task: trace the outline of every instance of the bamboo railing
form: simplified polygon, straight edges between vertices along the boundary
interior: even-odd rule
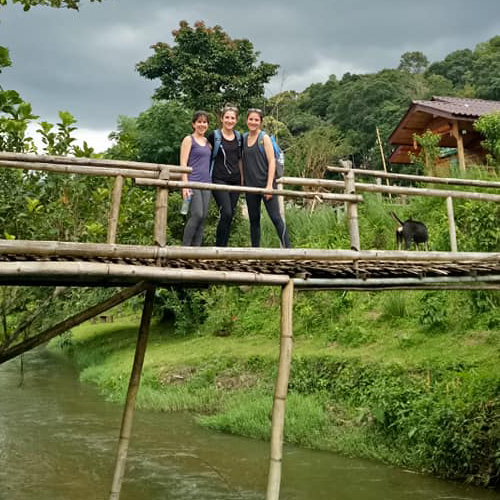
[[[390,173],[383,171],[369,170],[341,167],[326,167],[330,171],[344,174],[344,180],[334,180],[288,177],[278,178],[278,189],[270,190],[258,188],[181,181],[181,175],[190,172],[191,168],[175,165],[146,163],[130,161],[111,160],[0,152],[0,168],[11,168],[46,172],[114,177],[115,181],[113,188],[108,222],[107,243],[112,244],[116,242],[124,178],[132,178],[137,185],[156,187],[157,191],[155,206],[154,242],[161,247],[166,246],[166,234],[168,219],[168,190],[187,188],[209,190],[220,190],[245,193],[274,194],[281,200],[286,197],[345,203],[350,239],[350,249],[359,251],[361,247],[359,232],[357,204],[363,199],[360,193],[369,192],[419,196],[441,197],[446,199],[451,251],[457,252],[456,229],[453,206],[453,198],[495,202],[500,202],[500,194],[442,189],[384,185],[356,182],[355,175],[389,179],[493,189],[500,189],[500,182],[482,180],[447,178]],[[288,185],[326,189],[329,191],[298,191],[281,188]],[[336,190],[342,193],[331,193]]]
[[[397,186],[392,186],[388,184],[389,179],[412,181],[417,181],[423,183],[441,184],[492,189],[500,189],[500,182],[485,180],[450,178],[391,173],[384,171],[327,166],[327,170],[333,172],[344,174],[344,181],[320,179],[307,179],[292,177],[284,177],[279,180],[282,185],[290,185],[311,186],[321,188],[345,190],[348,184],[351,188],[349,192],[353,195],[357,192],[376,192],[380,197],[381,193],[400,195],[407,195],[445,198],[447,212],[451,252],[457,252],[456,228],[453,205],[453,198],[492,202],[500,202],[500,195],[491,193],[464,191]],[[351,248],[356,248],[357,239],[350,227],[357,227],[357,214],[351,203],[347,203],[347,215],[351,238]],[[376,184],[354,182],[355,175],[376,177]],[[381,181],[384,177],[387,181],[388,185],[382,186]]]

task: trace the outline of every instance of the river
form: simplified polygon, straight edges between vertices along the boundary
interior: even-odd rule
[[[26,354],[24,382],[20,388],[19,360],[14,360],[0,366],[0,500],[84,500],[107,499],[111,483],[122,410],[121,406],[106,402],[92,386],[81,384],[74,367],[67,361],[42,350]],[[255,500],[265,498],[269,447],[268,443],[209,431],[198,426],[190,415],[136,411],[134,425],[121,500]],[[313,451],[286,446],[284,455],[281,500],[500,500],[500,493],[440,480],[367,460],[351,459],[330,453]]]

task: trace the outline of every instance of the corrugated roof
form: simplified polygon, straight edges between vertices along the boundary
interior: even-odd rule
[[[500,111],[500,101],[495,101],[480,99],[467,98],[451,97],[433,96],[432,100],[417,100],[413,101],[413,104],[420,105],[435,109],[435,110],[459,116],[478,117],[485,114],[497,111]]]

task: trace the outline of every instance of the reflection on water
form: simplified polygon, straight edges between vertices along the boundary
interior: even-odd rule
[[[105,402],[92,387],[80,384],[75,371],[67,362],[42,351],[26,355],[24,385],[19,388],[19,363],[14,360],[0,367],[0,500],[74,500],[107,499],[111,483],[122,410],[119,406]],[[167,414],[139,411],[136,415],[121,500],[252,500],[265,498],[269,447],[267,443],[211,432],[198,427],[190,416],[183,414]],[[429,500],[448,499],[487,500],[500,499],[500,494],[431,478],[368,461],[349,459],[332,454],[289,447],[285,449],[281,499],[286,500]]]

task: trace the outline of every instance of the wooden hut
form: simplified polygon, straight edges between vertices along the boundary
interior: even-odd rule
[[[474,122],[482,115],[494,112],[500,112],[500,101],[492,101],[480,99],[435,96],[430,100],[417,100],[413,101],[407,112],[389,138],[389,142],[394,148],[389,159],[391,163],[400,164],[411,164],[409,153],[419,153],[419,147],[414,140],[413,135],[423,133],[428,130],[441,135],[440,148],[456,148],[456,155],[446,155],[447,160],[439,162],[444,166],[449,165],[451,160],[455,157],[461,170],[465,170],[467,163],[483,163],[487,153],[481,145],[483,138],[474,128]]]

